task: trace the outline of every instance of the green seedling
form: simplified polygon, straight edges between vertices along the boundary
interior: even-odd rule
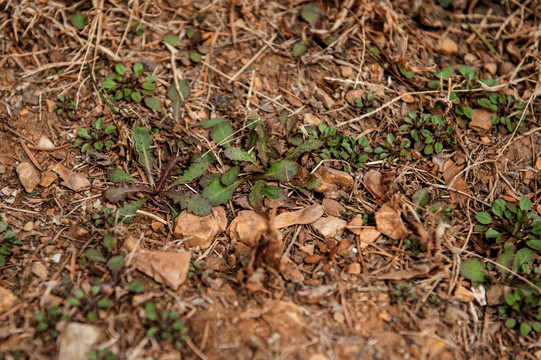
[[[111,352],[112,351],[107,348],[100,350],[93,350],[89,352],[88,356],[88,360],[118,360],[119,357],[115,354]]]
[[[130,39],[136,36],[142,36],[145,30],[145,25],[141,24],[137,21],[132,25],[131,25],[128,31],[127,37]],[[123,26],[125,30],[126,29],[128,24],[124,24]]]
[[[77,138],[74,142],[74,147],[81,147],[81,153],[89,153],[91,157],[96,157],[96,153],[103,151],[103,150],[112,148],[115,144],[116,126],[112,125],[104,127],[103,118],[100,117],[92,123],[92,127],[90,129],[82,128],[77,129]]]
[[[106,295],[102,293],[102,287],[101,280],[97,279],[94,284],[86,294],[82,289],[75,289],[73,292],[73,296],[66,299],[66,302],[70,305],[76,308],[91,322],[96,322],[98,319],[98,310],[102,309],[104,310],[113,307],[114,303]]]
[[[64,116],[71,120],[75,118],[75,112],[77,108],[77,102],[75,101],[69,101],[68,97],[61,94],[58,98],[58,102],[53,105],[51,109],[55,110],[56,114],[61,117]]]
[[[145,317],[143,321],[147,329],[146,336],[153,337],[159,341],[167,341],[173,344],[177,348],[181,348],[187,338],[185,334],[186,330],[183,324],[179,319],[179,312],[166,310],[162,312],[157,309],[155,304],[151,302],[146,304],[145,309]]]
[[[410,112],[404,119],[404,123],[399,128],[401,132],[402,140],[400,146],[403,150],[399,155],[408,157],[409,153],[405,149],[412,147],[420,153],[428,156],[434,153],[440,153],[447,147],[452,147],[454,144],[454,127],[448,124],[443,117],[425,113],[419,115],[414,112]]]
[[[39,312],[35,314],[35,319],[37,323],[36,327],[36,331],[40,333],[47,333],[49,337],[55,338],[60,334],[56,328],[59,321],[69,319],[69,316],[63,314],[62,311],[55,306],[49,308],[44,312]]]
[[[515,289],[515,290],[505,295],[505,304],[498,308],[499,313],[507,328],[513,329],[518,328],[522,336],[527,336],[531,333],[541,333],[541,297],[536,291],[532,292],[526,291],[519,289]]]
[[[374,111],[374,109],[378,107],[379,103],[375,98],[374,94],[370,93],[366,94],[363,94],[359,97],[354,98],[355,110],[359,112],[362,111],[369,113]]]
[[[412,283],[410,283],[405,286],[400,284],[397,285],[393,293],[399,303],[402,303],[411,301],[417,299],[417,295],[414,288]]]
[[[523,134],[526,130],[525,124],[521,120],[525,103],[517,100],[511,95],[490,93],[485,97],[478,99],[478,105],[496,113],[491,118],[492,123],[498,126],[499,132],[504,134],[508,132],[513,133],[519,125],[518,132]]]
[[[106,92],[112,95],[110,99],[112,103],[120,100],[131,101],[138,103],[142,100],[147,107],[158,112],[162,111],[159,101],[153,96],[155,88],[155,77],[150,75],[143,77],[144,69],[143,63],[135,63],[131,68],[127,68],[121,63],[116,63],[114,73],[107,76],[102,85]]]
[[[186,48],[189,55],[190,60],[195,63],[199,63],[204,55],[208,54],[210,50],[203,42],[202,32],[198,30],[194,27],[190,27],[186,30],[186,34],[185,34],[187,41],[183,43],[176,35],[172,34],[167,34],[163,37],[163,41],[173,47],[178,48],[184,45],[184,48]]]
[[[15,231],[11,230],[7,230],[9,224],[5,221],[1,220],[0,216],[0,267],[6,265],[6,258],[12,255],[13,250],[22,245],[21,241],[16,239],[17,235]]]
[[[103,239],[102,243],[103,251],[96,249],[90,249],[86,250],[83,257],[80,262],[80,266],[85,266],[87,262],[97,264],[104,263],[111,274],[115,282],[117,281],[120,274],[124,267],[124,259],[122,255],[117,255],[116,246],[116,238],[111,234],[106,234]]]
[[[426,252],[426,247],[420,243],[418,238],[415,238],[411,239],[405,239],[404,242],[404,246],[408,254],[417,256],[418,255],[422,253]]]
[[[95,226],[100,227],[104,227],[108,228],[113,225],[114,225],[115,219],[112,215],[114,209],[113,208],[105,207],[106,206],[102,207],[101,212],[93,214],[92,217]]]

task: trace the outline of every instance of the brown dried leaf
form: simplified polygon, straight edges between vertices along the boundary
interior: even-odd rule
[[[443,177],[447,184],[453,189],[463,193],[459,193],[454,191],[450,191],[450,195],[453,202],[463,204],[467,201],[468,197],[467,195],[471,194],[471,191],[467,183],[463,179],[461,175],[457,177],[460,172],[462,168],[457,166],[453,161],[449,159],[444,163],[443,170]]]
[[[51,169],[55,172],[63,179],[62,185],[76,192],[84,189],[90,187],[91,184],[87,177],[79,173],[73,172],[60,163],[58,163]]]
[[[369,170],[364,177],[363,182],[367,189],[376,199],[380,200],[385,197],[386,189],[382,182],[383,180],[383,176],[380,172],[373,170]]]
[[[375,219],[378,232],[379,231],[385,235],[395,240],[403,239],[408,234],[408,230],[405,226],[400,216],[397,211],[393,208],[389,202],[386,202],[375,214]]]
[[[276,216],[274,222],[275,226],[279,229],[298,224],[303,225],[310,224],[319,219],[324,213],[324,207],[320,205],[313,205],[304,209],[292,212],[282,213]]]

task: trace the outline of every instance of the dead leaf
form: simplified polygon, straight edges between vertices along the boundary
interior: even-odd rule
[[[280,267],[280,272],[284,278],[285,280],[290,281],[294,283],[302,283],[304,280],[304,276],[301,271],[297,269],[298,268],[290,264],[282,263]]]
[[[456,43],[454,41],[447,37],[442,37],[436,44],[434,47],[434,50],[439,53],[443,54],[448,55],[454,54],[458,52],[458,47]]]
[[[459,174],[462,168],[457,166],[450,158],[444,163],[443,170],[443,177],[447,184],[453,189],[461,192],[450,191],[450,195],[453,202],[463,204],[467,201],[468,197],[471,193],[467,183],[463,180],[462,175]]]
[[[91,184],[87,177],[79,173],[73,172],[60,163],[58,163],[51,169],[55,172],[63,179],[62,185],[76,192],[88,188]]]
[[[370,170],[364,175],[363,182],[367,189],[376,199],[380,200],[385,197],[386,190],[384,185],[382,184],[383,176],[380,172],[374,170]]]
[[[402,270],[392,272],[376,277],[380,280],[403,280],[415,278],[420,277],[424,277],[428,275],[432,269],[438,265],[430,265],[421,265],[415,268],[413,268]]]
[[[387,236],[395,240],[399,240],[405,238],[407,235],[409,233],[397,211],[393,208],[389,202],[386,202],[375,214],[375,218],[377,230]]]
[[[282,213],[276,216],[274,221],[275,225],[278,229],[287,227],[293,225],[303,225],[310,224],[319,219],[324,213],[324,207],[320,205],[313,205],[304,209],[292,212]]]
[[[346,227],[346,229],[347,229],[354,234],[359,235],[361,234],[363,222],[363,215],[357,214],[351,220]]]
[[[360,241],[360,248],[363,249],[367,247],[371,244],[375,242],[375,241],[381,234],[380,230],[379,232],[375,227],[364,227],[366,228],[362,229],[358,237]]]
[[[322,205],[325,209],[325,213],[330,216],[335,216],[339,217],[344,213],[346,212],[346,208],[341,204],[338,201],[330,199],[325,198],[322,202]]]

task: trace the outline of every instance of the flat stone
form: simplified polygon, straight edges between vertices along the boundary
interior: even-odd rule
[[[153,220],[151,223],[151,227],[153,231],[157,233],[162,232],[164,228],[164,224],[158,221]]]
[[[176,239],[184,239],[183,245],[188,248],[195,247],[197,246],[202,249],[205,249],[209,247],[219,231],[224,231],[227,225],[227,220],[225,210],[221,207],[213,207],[211,213],[205,216],[199,216],[189,213],[185,210],[176,218],[174,226],[174,235]]]
[[[58,179],[58,175],[54,172],[49,170],[44,172],[43,171],[42,175],[39,185],[43,187],[48,187],[53,184],[52,183]]]
[[[37,145],[42,148],[51,149],[55,147],[53,143],[47,136],[43,135],[42,135]]]
[[[0,287],[0,314],[12,308],[17,299],[17,297],[9,290],[2,287]]]
[[[323,123],[323,121],[314,115],[310,113],[306,113],[303,117],[303,123],[307,125],[314,125],[316,126],[322,123]]]
[[[345,229],[347,225],[347,221],[333,216],[323,217],[318,220],[311,225],[317,233],[325,239],[331,238],[335,238],[341,235]]]
[[[346,65],[342,65],[341,68],[341,73],[344,78],[350,78],[355,76],[355,70],[351,67]]]
[[[60,342],[60,347],[58,359],[61,360],[86,359],[93,345],[98,341],[101,331],[95,326],[72,322],[68,324],[61,337]]]
[[[361,267],[359,263],[358,263],[355,262],[348,265],[347,273],[350,274],[360,274]]]
[[[20,181],[24,188],[27,193],[31,193],[39,183],[40,179],[38,174],[34,167],[28,162],[23,162],[18,165],[16,170]]]
[[[506,75],[513,72],[515,70],[515,66],[513,63],[509,62],[503,62],[499,65],[498,70],[498,75],[503,76],[501,75]]]
[[[135,254],[133,263],[138,270],[153,278],[157,282],[164,284],[176,291],[180,285],[186,281],[191,262],[191,254],[187,252],[180,253],[160,251],[152,251],[140,250]]]
[[[244,210],[239,212],[237,217],[231,222],[229,229],[229,235],[232,241],[238,241],[250,247],[258,243],[261,238],[268,230],[268,222],[265,218],[254,211],[248,210]]]
[[[354,90],[351,90],[347,92],[345,98],[348,103],[353,106],[356,106],[355,99],[358,98],[362,98],[362,95],[366,93],[366,91],[362,89],[358,89]]]
[[[403,222],[400,216],[396,210],[389,203],[385,203],[375,214],[375,218],[377,230],[387,236],[395,240],[398,240],[403,238],[409,233]]]

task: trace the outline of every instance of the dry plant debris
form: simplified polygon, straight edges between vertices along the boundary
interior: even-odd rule
[[[541,157],[539,81],[539,27],[541,4],[531,0],[263,1],[227,0],[89,1],[0,1],[0,359],[340,359],[541,359],[541,223],[540,184]]]

